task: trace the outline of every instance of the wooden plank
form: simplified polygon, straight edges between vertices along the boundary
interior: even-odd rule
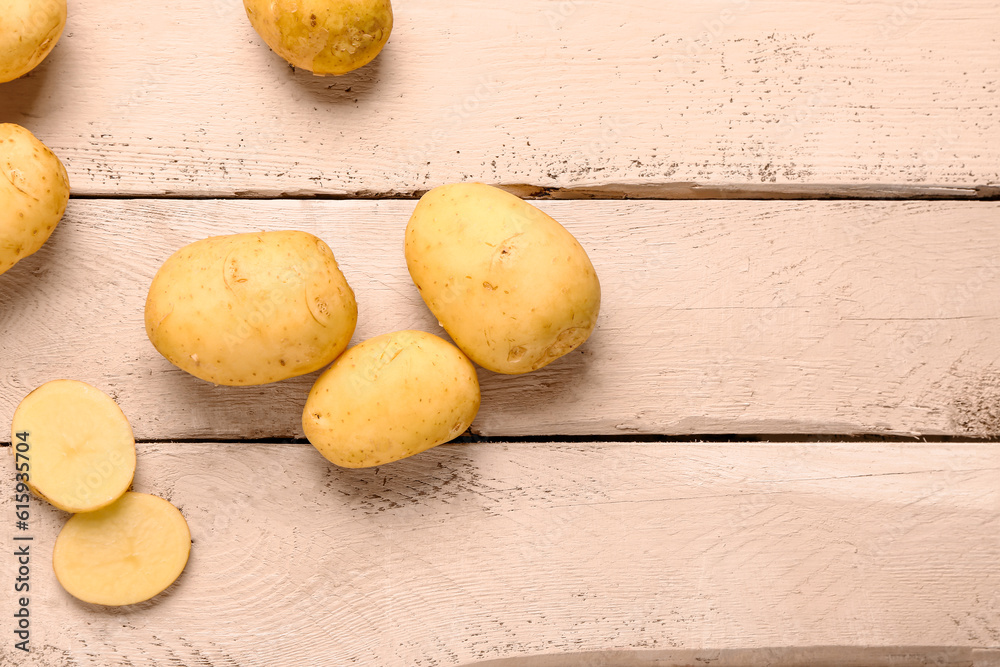
[[[1000,204],[923,202],[543,202],[542,207],[570,227],[589,251],[603,283],[602,315],[595,334],[582,348],[540,372],[514,378],[482,372],[483,405],[473,431],[489,436],[738,433],[1000,435],[1000,384],[1000,224]],[[423,304],[405,269],[402,232],[415,203],[407,201],[76,201],[45,248],[0,278],[0,414],[9,419],[20,399],[40,383],[63,376],[89,381],[115,395],[141,439],[301,437],[300,411],[315,375],[260,388],[215,387],[175,369],[154,350],[144,335],[143,308],[148,285],[161,262],[183,244],[209,235],[266,228],[300,228],[315,233],[330,243],[358,297],[360,313],[355,342],[392,330],[416,328],[443,333]]]
[[[826,647],[710,650],[677,650],[604,651],[582,654],[562,654],[522,657],[476,662],[477,667],[565,667],[569,665],[583,665],[587,667],[699,667],[706,664],[719,667],[993,667],[992,657],[980,650],[956,647],[860,647]]]
[[[388,46],[372,66],[341,78],[320,78],[293,70],[264,46],[247,21],[240,0],[183,1],[167,4],[73,0],[66,34],[48,60],[34,74],[0,88],[0,119],[27,125],[65,159],[76,193],[237,195],[410,193],[464,178],[509,185],[674,196],[690,191],[800,193],[976,194],[978,188],[1000,185],[1000,121],[996,94],[1000,76],[1000,10],[993,0],[801,3],[795,0],[631,0],[627,3],[590,0],[512,0],[487,6],[478,0],[437,3],[396,3],[396,26]]]
[[[683,651],[756,650],[756,656],[782,656],[767,647],[786,647],[783,659],[741,663],[795,665],[787,648],[844,647],[844,659],[867,647],[898,647],[886,653],[910,659],[860,664],[972,664],[969,649],[1000,645],[1000,600],[996,565],[1000,556],[1000,444],[489,444],[446,446],[380,469],[348,470],[331,467],[308,445],[207,444],[141,444],[135,488],[167,497],[183,510],[194,538],[191,561],[179,581],[158,599],[129,608],[107,609],[76,602],[61,590],[50,571],[50,548],[66,515],[35,500],[30,512],[32,656],[16,654],[8,637],[0,645],[0,663],[37,666],[282,665],[469,665],[483,660],[519,658],[502,665],[568,664],[520,659],[573,652],[594,658],[571,664],[622,665],[678,664],[641,660]],[[11,493],[0,494],[1,538],[9,546],[14,529]],[[0,612],[4,634],[9,635],[13,600],[5,594]],[[0,556],[0,582],[13,582],[13,557]],[[636,661],[610,661],[630,653]]]

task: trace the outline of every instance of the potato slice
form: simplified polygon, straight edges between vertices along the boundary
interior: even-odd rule
[[[42,385],[26,396],[15,411],[12,423],[12,443],[28,443],[27,451],[18,449],[19,463],[27,463],[28,485],[36,494],[60,509],[70,512],[88,512],[107,506],[123,495],[131,485],[136,465],[135,441],[130,424],[113,399],[91,385],[76,380],[55,380]]]
[[[168,501],[149,494],[128,492],[115,503],[98,511],[74,515],[68,520],[56,540],[53,555],[53,566],[57,579],[67,592],[85,602],[113,606],[133,604],[150,599],[170,586],[183,571],[190,553],[191,539],[189,528],[181,512]]]

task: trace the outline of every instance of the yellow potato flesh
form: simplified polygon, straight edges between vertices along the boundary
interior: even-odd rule
[[[425,303],[458,346],[476,363],[497,373],[516,374],[537,370],[581,345],[595,329],[602,294],[596,272],[586,253],[571,233],[542,211],[515,196],[493,187],[472,183],[443,186],[429,191],[419,202],[406,229],[405,252],[409,271]]]
[[[67,19],[67,0],[0,0],[0,83],[13,80],[31,71],[45,58],[54,47],[61,35]]]
[[[15,263],[40,249],[62,218],[69,200],[70,188],[66,170],[57,157],[25,128],[9,123],[0,125],[0,275],[10,269]]]
[[[145,316],[147,335],[157,350],[174,365],[203,380],[223,385],[259,385],[309,373],[324,367],[347,348],[358,318],[356,300],[329,247],[314,235],[298,231],[278,231],[215,237],[185,246],[166,261],[155,276],[147,298]]]
[[[60,509],[70,512],[89,512],[111,504],[126,492],[132,481],[136,464],[135,444],[132,430],[124,414],[111,398],[91,385],[73,380],[56,380],[45,384],[29,394],[16,409],[12,423],[12,443],[27,443],[26,451],[21,452],[26,458],[29,473],[28,486],[38,495]],[[22,447],[11,447],[19,452]]]
[[[393,16],[390,0],[244,0],[245,9],[252,25],[272,50],[294,66],[308,70],[318,75],[340,75],[364,66],[377,56],[389,38],[393,24]]]
[[[153,495],[130,492],[113,504],[98,511],[75,515],[68,520],[56,540],[53,555],[53,566],[57,579],[66,591],[82,601],[104,605],[128,605],[148,600],[166,589],[179,577],[188,560],[191,544],[190,532],[183,515],[168,501]]]
[[[329,461],[344,467],[356,468],[380,465],[410,456],[454,439],[470,426],[479,408],[480,394],[475,368],[465,355],[451,344],[431,334],[417,331],[402,331],[375,337],[350,349],[320,376],[309,394],[303,414],[303,429],[308,439]]]

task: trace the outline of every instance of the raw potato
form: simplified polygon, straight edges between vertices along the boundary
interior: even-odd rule
[[[36,67],[52,50],[62,34],[67,18],[67,0],[0,0],[0,84],[24,75]]]
[[[277,231],[214,237],[193,243],[177,251],[161,267],[154,278],[145,304],[146,333],[156,349],[174,365],[201,379],[221,385],[259,385],[313,372],[329,364],[346,349],[357,323],[356,299],[327,244],[313,235],[298,231]]]
[[[56,540],[53,555],[53,566],[57,579],[66,591],[82,601],[104,605],[128,605],[148,600],[166,589],[179,577],[188,560],[191,544],[190,531],[182,513],[169,502],[156,496],[130,491],[114,504],[98,511],[75,515],[68,520]]]
[[[364,66],[376,57],[389,38],[393,25],[393,15],[390,0],[244,0],[245,9],[252,25],[272,50],[294,66],[308,70],[317,75],[341,75]]]
[[[107,506],[122,496],[131,485],[136,465],[135,441],[129,422],[113,399],[89,384],[73,380],[56,380],[44,384],[26,396],[15,411],[12,422],[12,443],[27,443],[26,459],[17,458],[15,463],[26,463],[29,475],[27,482],[32,491],[60,509],[70,512],[89,512]]]
[[[480,406],[480,390],[474,366],[462,352],[449,343],[431,334],[418,331],[401,331],[375,337],[350,349],[320,376],[309,394],[303,414],[303,429],[310,442],[331,462],[349,468],[377,466],[413,455],[456,438],[470,426]]]
[[[0,124],[0,275],[10,269],[15,263],[39,250],[51,234],[62,217],[69,201],[70,189],[67,173],[59,159],[29,131],[17,124]],[[0,26],[4,19],[0,14]]]
[[[420,199],[406,229],[405,252],[408,269],[426,304],[457,345],[476,363],[496,373],[518,374],[537,370],[581,345],[595,328],[602,294],[596,272],[584,249],[566,229],[536,207],[498,188],[472,183],[439,186]]]

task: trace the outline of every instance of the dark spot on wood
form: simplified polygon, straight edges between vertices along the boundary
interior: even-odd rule
[[[990,368],[962,387],[952,403],[952,421],[957,430],[966,434],[981,437],[991,437],[1000,435],[1000,371]]]

